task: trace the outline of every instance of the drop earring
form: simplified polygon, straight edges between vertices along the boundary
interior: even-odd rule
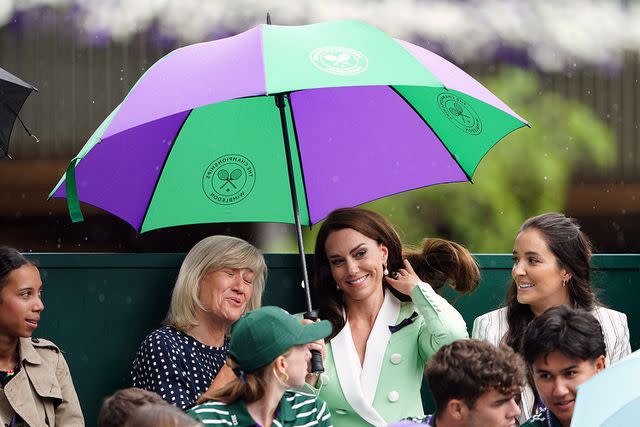
[[[387,263],[385,263],[387,262],[383,263],[383,275],[385,276],[389,276],[389,271],[387,267]]]

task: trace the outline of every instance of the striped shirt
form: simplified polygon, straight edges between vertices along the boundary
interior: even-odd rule
[[[272,425],[278,427],[332,427],[331,416],[325,402],[313,395],[287,390],[284,394],[274,417]],[[244,401],[238,401],[228,404],[216,401],[210,401],[194,407],[186,413],[206,425],[249,427],[259,426],[248,412]]]

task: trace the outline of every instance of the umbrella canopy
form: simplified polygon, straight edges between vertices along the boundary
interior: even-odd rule
[[[502,137],[527,123],[488,90],[453,64],[423,48],[392,38],[372,26],[356,21],[342,21],[295,27],[262,25],[230,38],[185,47],[168,54],[147,71],[127,96],[90,138],[50,196],[67,197],[73,219],[79,219],[78,199],[119,216],[140,232],[186,224],[249,221],[295,223],[289,178],[293,179],[302,225],[317,223],[335,208],[360,204],[395,193],[436,184],[470,180],[480,160]],[[293,144],[288,147],[282,139],[284,130]],[[279,109],[274,97],[281,100]]]
[[[14,123],[17,118],[23,125],[28,134],[32,136],[20,119],[18,115],[25,101],[32,91],[38,91],[35,87],[27,83],[3,69],[0,67],[0,157],[9,156],[9,143]]]
[[[640,415],[640,349],[608,367],[578,387],[576,402],[571,424],[573,426],[616,427],[637,425]]]

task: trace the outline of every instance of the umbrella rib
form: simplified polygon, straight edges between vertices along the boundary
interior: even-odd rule
[[[459,163],[446,145],[443,140],[433,128],[422,116],[410,102],[397,90],[393,86],[389,86],[416,114],[423,122],[427,126],[428,126],[441,143],[444,148],[450,156],[453,161],[458,165],[460,169],[464,174],[469,182],[473,183],[472,177],[469,175]]]
[[[177,138],[185,124],[188,120],[190,116],[194,109],[191,109],[185,118],[176,133],[173,142],[166,155],[162,166],[158,175],[152,192],[147,203],[146,209],[139,227],[137,231],[142,234],[142,227],[146,220],[149,210],[151,204],[158,186],[161,177],[172,151],[177,143]]]
[[[298,154],[298,159],[300,168],[302,183],[302,189],[304,193],[305,197],[305,202],[308,220],[310,230],[312,226],[311,222],[311,218],[309,206],[309,200],[307,191],[306,187],[306,183],[304,169],[301,152],[300,151],[300,145],[296,123],[293,109],[291,96],[289,95],[287,98],[289,106],[289,111],[291,116],[291,120],[293,128],[293,131],[296,142],[295,146]]]

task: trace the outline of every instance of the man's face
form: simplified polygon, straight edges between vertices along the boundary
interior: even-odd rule
[[[577,391],[577,387],[603,369],[605,365],[605,359],[604,354],[593,361],[569,358],[559,351],[555,351],[545,356],[538,357],[532,365],[533,374],[535,385],[542,400],[550,411],[555,415],[562,424],[566,426],[570,424],[573,413]]]
[[[520,415],[521,411],[516,401],[516,397],[520,391],[518,388],[517,393],[504,394],[494,389],[492,389],[482,394],[476,401],[474,407],[467,407],[466,421],[462,425],[466,426],[499,427],[511,427],[516,426],[516,418]]]

